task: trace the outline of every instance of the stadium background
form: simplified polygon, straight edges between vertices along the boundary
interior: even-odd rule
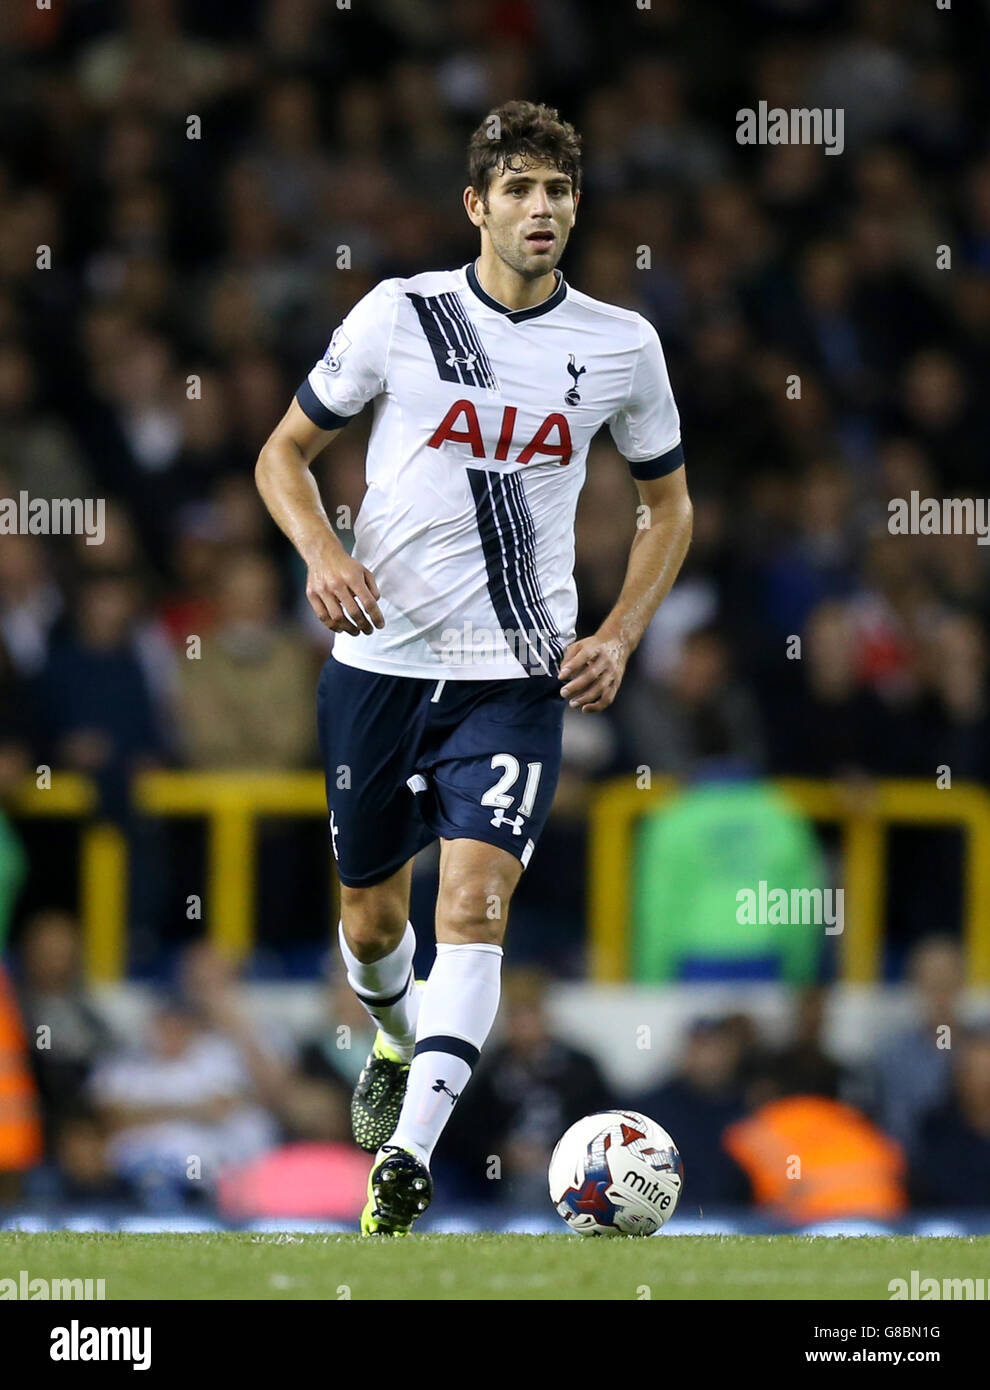
[[[363,1026],[326,952],[334,892],[316,769],[312,692],[328,639],[307,611],[299,563],[263,514],[251,477],[257,451],[344,312],[380,278],[466,263],[477,247],[460,205],[466,136],[498,101],[521,95],[554,103],[585,137],[585,196],[562,270],[577,288],[644,313],[660,331],[680,412],[697,526],[684,572],[635,658],[616,708],[593,720],[567,719],[565,771],[553,819],[514,905],[502,1032],[439,1153],[439,1221],[549,1223],[542,1188],[548,1147],[571,1119],[607,1103],[638,1106],[669,1126],[687,1157],[689,1192],[677,1226],[797,1224],[828,1218],[990,1227],[990,1044],[981,1030],[990,944],[984,793],[988,773],[987,552],[972,536],[890,536],[890,498],[988,494],[990,292],[987,7],[783,0],[605,6],[572,0],[477,0],[466,3],[172,0],[53,2],[50,12],[15,3],[0,20],[0,496],[107,498],[107,539],[0,537],[0,906],[7,925],[0,1161],[7,1222],[168,1221],[350,1219],[364,1169],[346,1140],[346,1095],[366,1049]],[[651,972],[650,847],[629,825],[643,770],[719,792],[762,777],[802,779],[823,881],[850,889],[848,929],[776,973],[760,950]],[[579,632],[591,632],[617,594],[634,525],[635,491],[606,434],[593,447],[578,525]],[[878,1179],[835,1186],[823,1208],[770,1187],[722,1142],[727,1127],[763,1115],[776,1095],[798,1108],[773,1113],[785,1154],[809,1123]],[[738,145],[735,111],[759,105],[842,107],[845,148]],[[367,418],[359,418],[315,467],[330,511],[345,538],[360,501]],[[970,827],[928,825],[940,766]],[[417,866],[413,919],[428,939],[434,862]],[[241,821],[214,812],[261,796],[255,853]],[[135,1137],[135,1103],[156,1106],[157,1137]],[[879,804],[908,818],[884,839],[870,817]],[[683,899],[693,902],[707,877],[704,850]]]

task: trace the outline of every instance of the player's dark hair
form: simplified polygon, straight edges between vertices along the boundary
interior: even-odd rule
[[[490,184],[493,178],[508,170],[516,172],[534,164],[545,164],[569,176],[575,193],[581,190],[581,140],[573,126],[561,119],[556,109],[540,104],[517,100],[508,102],[490,112],[472,135],[468,149],[468,168],[471,185],[486,203]]]

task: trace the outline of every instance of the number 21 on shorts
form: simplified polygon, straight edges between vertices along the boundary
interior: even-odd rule
[[[507,824],[511,825],[513,835],[521,835],[526,820],[533,812],[543,766],[542,762],[528,762],[526,780],[519,806],[519,814],[513,817],[506,815],[506,810],[513,805],[514,797],[509,793],[519,780],[521,769],[519,760],[511,754],[503,753],[491,756],[491,770],[502,770],[503,774],[499,779],[481,798],[482,805],[496,808],[490,824],[498,828]]]

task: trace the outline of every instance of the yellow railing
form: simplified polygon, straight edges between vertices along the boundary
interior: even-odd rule
[[[855,793],[843,783],[786,778],[773,783],[813,820],[840,824],[845,896],[845,927],[839,940],[840,976],[847,982],[869,982],[879,978],[885,929],[887,826],[897,823],[959,825],[967,832],[964,891],[964,925],[968,978],[971,984],[990,984],[990,795],[978,785],[962,784],[943,790],[926,781],[882,779]],[[592,978],[602,981],[619,981],[629,978],[634,834],[636,820],[677,793],[677,783],[671,778],[654,779],[651,789],[641,789],[635,779],[624,778],[604,784],[592,794],[589,809],[589,886]]]
[[[208,824],[207,874],[203,902],[207,932],[216,943],[238,959],[251,951],[255,934],[256,828],[258,817],[327,815],[323,774],[319,773],[184,772],[139,773],[134,786],[135,807],[147,815],[207,818]],[[79,868],[85,968],[89,978],[100,981],[121,978],[126,967],[127,891],[127,852],[124,834],[114,824],[86,819],[81,836]],[[50,788],[40,789],[31,780],[22,788],[10,807],[15,815],[37,817],[60,816],[92,817],[96,802],[95,790],[86,777],[53,771]]]
[[[310,772],[276,774],[258,773],[159,772],[141,775],[136,782],[136,805],[144,813],[171,816],[205,815],[209,821],[205,906],[208,929],[216,943],[238,959],[250,952],[254,939],[256,847],[256,821],[258,817],[327,815],[323,774]]]
[[[845,891],[845,929],[839,940],[841,974],[846,981],[867,982],[879,977],[885,926],[886,830],[893,823],[960,825],[967,831],[964,896],[968,976],[973,984],[990,984],[990,794],[973,784],[941,791],[928,782],[901,780],[872,782],[867,792],[854,796],[845,784],[783,778],[775,784],[812,819],[840,824]],[[255,936],[256,827],[259,817],[327,815],[323,776],[319,772],[269,773],[157,772],[137,776],[134,805],[145,815],[203,817],[208,821],[207,875],[203,903],[207,933],[237,958],[250,952]],[[54,772],[46,789],[27,782],[11,804],[13,814],[31,817],[73,817],[81,820],[79,897],[87,975],[92,979],[117,979],[125,972],[128,887],[127,845],[117,826],[95,818],[97,800],[91,781],[76,774]],[[650,790],[641,790],[634,779],[623,778],[595,789],[589,801],[591,975],[599,981],[619,981],[629,977],[634,828],[637,820],[677,792],[675,780],[654,778]]]

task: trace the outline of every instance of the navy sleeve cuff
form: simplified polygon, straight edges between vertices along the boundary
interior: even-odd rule
[[[335,414],[321,403],[306,378],[296,392],[296,400],[306,415],[318,428],[328,431],[340,429],[349,422],[350,416],[340,416]]]
[[[649,460],[629,463],[630,471],[633,478],[639,480],[652,480],[668,475],[684,464],[684,454],[682,444],[678,443],[672,449],[661,455]]]

